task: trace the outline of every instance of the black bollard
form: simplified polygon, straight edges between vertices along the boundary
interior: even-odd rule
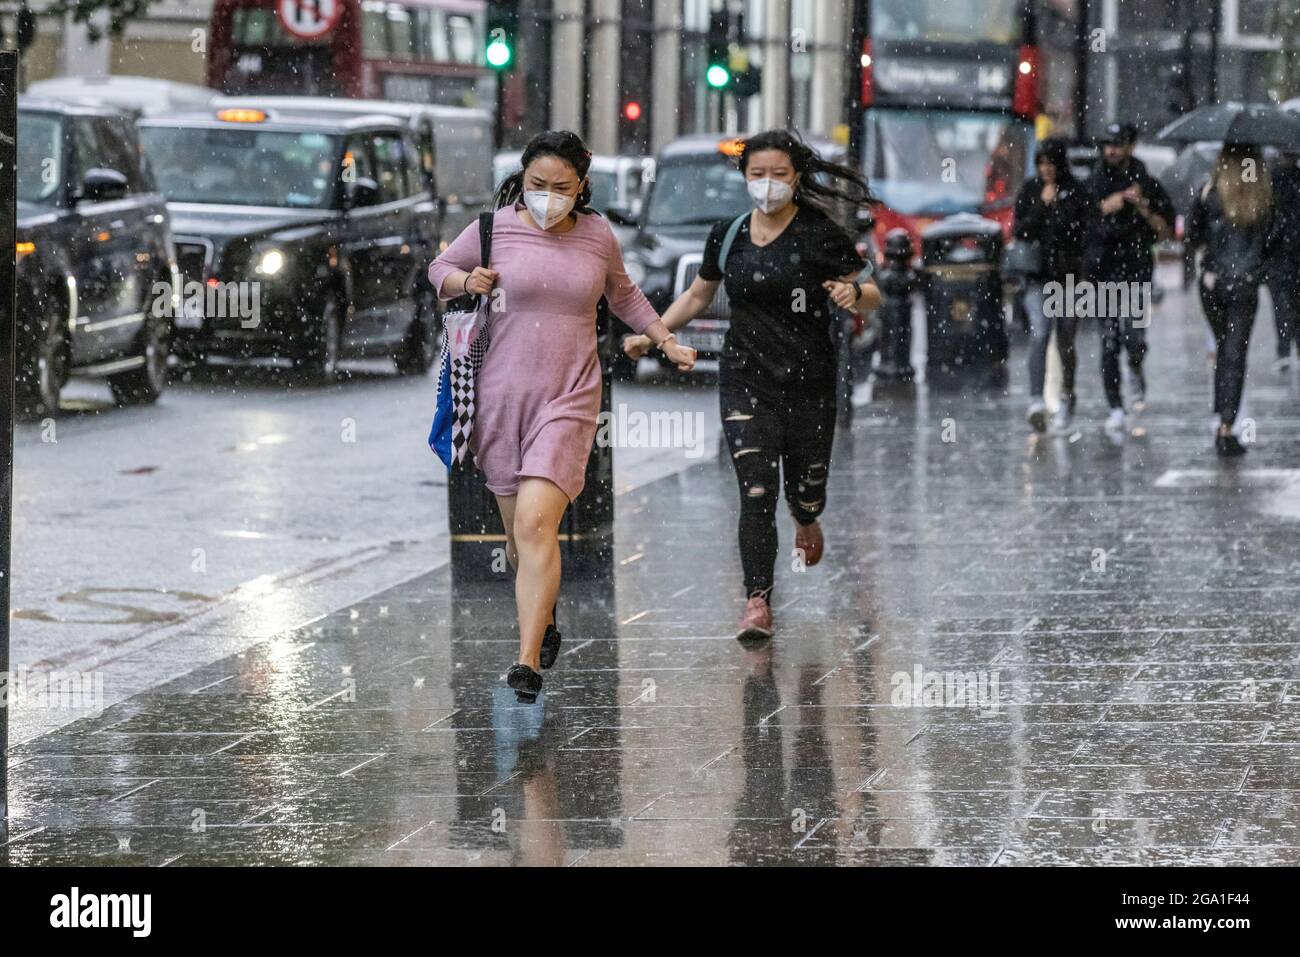
[[[880,345],[880,361],[875,373],[882,380],[911,381],[914,375],[910,360],[912,338],[911,319],[913,294],[918,287],[919,279],[912,266],[913,250],[911,239],[906,231],[900,228],[891,231],[886,237],[883,249],[883,263],[875,278],[883,300],[879,312],[881,328]]]
[[[463,464],[451,468],[448,481],[448,502],[453,582],[506,581],[513,577],[505,556],[506,537],[494,496],[486,487],[470,453]],[[588,461],[584,491],[566,511],[558,531],[565,580],[593,580],[612,576],[614,499],[613,452],[610,446],[600,447],[600,430]],[[597,311],[597,345],[602,377],[602,412],[608,415],[612,407],[612,349],[618,347],[611,334],[611,324],[606,302],[602,299]]]

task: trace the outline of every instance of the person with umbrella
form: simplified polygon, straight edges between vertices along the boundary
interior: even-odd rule
[[[1141,284],[1149,289],[1154,273],[1154,245],[1169,236],[1175,215],[1172,202],[1160,182],[1150,175],[1142,161],[1133,156],[1138,131],[1131,123],[1113,123],[1107,129],[1102,142],[1103,162],[1090,183],[1095,211],[1085,248],[1084,263],[1085,278],[1094,284],[1109,283]],[[1110,411],[1106,424],[1107,432],[1122,432],[1125,422],[1119,361],[1121,352],[1125,352],[1137,392],[1135,406],[1140,408],[1147,397],[1143,366],[1146,350],[1144,314],[1099,315],[1102,337],[1102,379]],[[1150,308],[1149,297],[1128,296],[1129,313]],[[1108,297],[1097,296],[1099,303]]]
[[[1300,334],[1300,279],[1295,272],[1300,261],[1300,170],[1297,166],[1297,152],[1292,150],[1284,150],[1270,172],[1274,206],[1274,240],[1264,267],[1264,280],[1269,290],[1277,339],[1274,369],[1283,374],[1292,367],[1292,345]]]
[[[1186,228],[1186,241],[1194,248],[1205,247],[1200,284],[1203,309],[1216,341],[1214,408],[1219,419],[1215,449],[1221,458],[1239,457],[1246,450],[1233,433],[1243,394],[1249,340],[1257,311],[1259,287],[1276,244],[1273,185],[1260,147],[1226,142],[1212,176],[1196,200]]]

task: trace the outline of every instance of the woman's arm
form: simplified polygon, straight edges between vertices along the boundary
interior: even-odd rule
[[[661,320],[666,334],[671,334],[687,325],[710,305],[721,282],[710,282],[697,277],[685,293],[672,303]],[[623,344],[624,351],[630,358],[639,359],[648,353],[652,347],[658,344],[648,335],[634,335],[626,338]]]
[[[609,235],[610,248],[605,290],[606,297],[613,312],[643,338],[663,348],[665,355],[683,371],[688,371],[693,367],[696,357],[695,350],[680,346],[640,289],[627,274],[621,251],[611,229]]]
[[[822,285],[830,292],[832,299],[837,306],[855,314],[872,313],[881,305],[882,297],[874,281],[869,279],[865,281],[858,279],[858,274],[850,274],[837,280],[828,281]]]
[[[489,293],[499,277],[496,271],[479,266],[481,259],[478,223],[476,219],[464,229],[451,244],[431,264],[428,270],[428,278],[439,298],[443,300],[453,299],[467,292],[482,296]]]

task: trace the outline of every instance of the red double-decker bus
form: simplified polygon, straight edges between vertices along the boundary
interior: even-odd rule
[[[1040,107],[1040,66],[1032,3],[1024,0],[866,0],[861,57],[860,118],[863,167],[881,201],[875,213],[878,248],[889,229],[906,228],[919,251],[919,230],[940,218],[959,213],[978,213],[1002,224],[1009,237],[1015,196],[1031,169],[1036,120]]]
[[[208,63],[208,85],[229,94],[295,94],[404,101],[457,106],[493,106],[495,80],[485,62],[487,7],[485,0],[215,0],[211,23]]]

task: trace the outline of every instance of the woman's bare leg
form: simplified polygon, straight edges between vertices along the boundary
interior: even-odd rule
[[[514,536],[514,526],[518,495],[513,496],[495,496],[505,529],[507,541],[506,546],[506,557],[511,568],[517,573],[519,566],[519,559],[518,550]],[[554,617],[554,606],[548,610],[547,624],[555,624]]]
[[[546,627],[550,621],[561,581],[561,557],[558,542],[558,527],[569,502],[565,493],[549,480],[538,478],[525,478],[521,482],[515,505],[513,538],[518,555],[516,595],[520,632],[520,662],[535,670],[540,670],[540,650]]]

